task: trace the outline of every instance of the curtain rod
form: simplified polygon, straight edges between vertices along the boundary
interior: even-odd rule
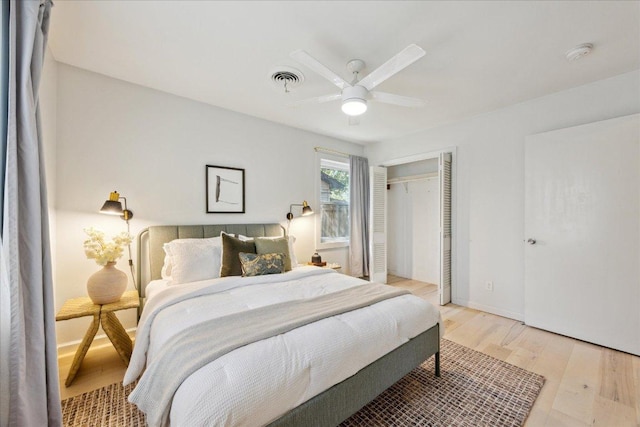
[[[351,156],[350,154],[339,151],[326,148],[317,146],[318,147],[314,147],[314,150],[317,152],[321,151],[327,153],[334,154],[346,157],[350,157]]]

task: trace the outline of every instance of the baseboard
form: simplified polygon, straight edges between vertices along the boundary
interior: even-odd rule
[[[76,340],[60,344],[57,345],[58,357],[62,357],[66,355],[75,353],[78,347],[82,340]],[[112,345],[105,333],[95,336],[90,348],[95,348]],[[126,329],[126,331],[133,340],[135,336],[135,334],[137,327]]]
[[[452,303],[474,309],[504,317],[519,321],[524,321],[524,314],[515,312],[498,308],[477,303],[472,301],[456,299],[452,299]]]

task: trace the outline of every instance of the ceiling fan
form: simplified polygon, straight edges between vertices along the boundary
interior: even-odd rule
[[[306,66],[321,76],[327,79],[337,86],[341,91],[340,93],[321,96],[296,102],[291,105],[297,105],[315,103],[322,103],[342,99],[342,111],[349,116],[359,116],[367,110],[367,104],[369,100],[406,107],[420,107],[425,105],[424,100],[384,92],[372,91],[378,85],[416,61],[425,55],[425,51],[414,43],[403,50],[359,81],[359,73],[365,68],[365,61],[358,59],[353,59],[347,63],[347,68],[353,75],[353,79],[350,84],[303,50],[296,50],[290,54],[291,58]]]

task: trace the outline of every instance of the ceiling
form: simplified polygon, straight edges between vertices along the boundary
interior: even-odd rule
[[[49,43],[55,60],[105,75],[271,121],[349,141],[361,143],[384,141],[640,68],[640,2],[634,1],[495,1],[422,1],[349,1],[222,2],[188,1],[56,1],[52,14]],[[291,59],[288,54],[297,49],[305,50],[349,82],[351,78],[345,62],[356,57],[368,63],[363,76],[413,42],[425,49],[425,56],[375,89],[427,100],[426,108],[405,108],[372,102],[357,126],[350,126],[338,102],[294,107],[286,106],[294,101],[339,92],[333,84]],[[306,81],[289,93],[271,83],[270,75],[275,66],[294,66],[303,72]],[[593,53],[574,63],[566,60],[565,51],[587,41],[594,44]]]

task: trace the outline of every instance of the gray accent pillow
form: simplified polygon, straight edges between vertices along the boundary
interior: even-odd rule
[[[260,254],[279,253],[284,255],[284,272],[292,270],[292,264],[289,249],[289,242],[287,237],[277,238],[278,239],[255,237],[256,254]]]
[[[239,256],[240,252],[256,254],[256,247],[254,241],[243,241],[225,233],[222,233],[222,260],[220,272],[220,277],[237,276],[242,276],[242,265]]]
[[[243,276],[247,277],[271,274],[280,274],[284,272],[284,255],[280,253],[257,254],[240,252],[239,257],[242,266]]]

